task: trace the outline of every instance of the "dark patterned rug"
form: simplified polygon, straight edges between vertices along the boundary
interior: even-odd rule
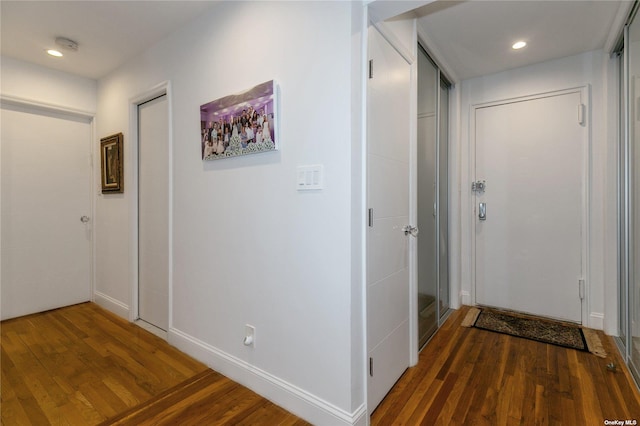
[[[589,351],[582,329],[576,325],[544,319],[529,317],[522,315],[482,308],[473,325],[474,327],[487,330],[511,335],[551,344],[575,349],[583,351]]]

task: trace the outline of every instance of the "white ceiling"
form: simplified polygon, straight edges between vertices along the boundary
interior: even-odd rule
[[[440,0],[413,11],[419,18],[419,25],[434,51],[449,65],[449,70],[455,79],[464,79],[601,48],[605,45],[617,15],[624,15],[628,9],[620,7],[624,3],[618,0],[596,1],[489,1],[475,0],[463,2]],[[0,0],[0,54],[94,79],[100,78],[176,30],[215,4],[215,1],[20,1]],[[69,52],[62,58],[52,58],[44,50],[53,46],[56,36],[66,37],[79,42],[79,52]],[[512,51],[510,46],[517,39],[524,39],[530,44],[522,51]]]
[[[480,1],[441,1],[432,3],[414,11],[419,18],[418,22],[421,29],[459,80],[484,75],[602,48],[613,30],[617,30],[626,17],[632,2],[612,0],[602,1],[583,0],[563,1]],[[519,39],[528,42],[527,48],[515,51],[510,46]]]
[[[19,1],[0,0],[0,54],[10,57],[94,79],[100,78],[176,30],[214,4],[209,1]],[[66,55],[62,58],[54,58],[45,53],[46,49],[55,48],[54,39],[59,36],[75,40],[79,45],[78,52],[69,52],[59,49]]]

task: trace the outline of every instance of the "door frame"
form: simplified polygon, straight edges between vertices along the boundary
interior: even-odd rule
[[[29,113],[41,114],[64,119],[64,118],[79,119],[88,123],[90,130],[88,155],[89,167],[89,180],[86,185],[89,185],[89,212],[91,220],[91,231],[89,277],[89,284],[90,300],[94,303],[96,296],[96,290],[95,286],[96,278],[96,259],[95,216],[97,200],[95,194],[100,192],[100,181],[98,180],[95,187],[94,184],[97,176],[95,172],[96,149],[94,141],[96,140],[96,127],[95,112],[71,108],[55,104],[46,103],[35,101],[20,97],[0,95],[0,109],[6,108]]]
[[[168,340],[168,331],[172,329],[173,261],[173,150],[172,101],[171,82],[166,80],[134,96],[129,99],[129,148],[127,152],[131,160],[129,174],[131,183],[128,190],[129,210],[129,219],[130,275],[130,299],[129,320],[133,322],[139,319],[139,216],[138,202],[139,198],[138,178],[139,168],[139,140],[138,133],[139,129],[138,112],[138,106],[163,95],[167,96],[168,130],[168,193],[169,208],[168,215],[168,328],[166,335],[160,336]]]
[[[591,162],[592,146],[591,111],[591,85],[584,85],[565,89],[539,93],[523,96],[473,104],[470,106],[469,121],[469,182],[462,185],[470,185],[476,177],[476,111],[481,108],[496,106],[574,93],[580,94],[581,102],[584,106],[583,118],[584,122],[583,137],[582,174],[582,251],[581,255],[582,263],[582,276],[584,280],[584,296],[581,302],[581,324],[586,326],[589,322],[590,302],[590,278],[591,274],[590,249],[590,216],[589,209],[591,205],[590,195],[591,189]],[[471,305],[477,305],[476,294],[477,283],[476,278],[476,194],[469,190],[469,200],[468,223],[470,231],[471,283]]]

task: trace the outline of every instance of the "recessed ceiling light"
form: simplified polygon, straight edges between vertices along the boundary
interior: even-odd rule
[[[512,48],[516,50],[524,48],[527,44],[525,41],[518,41],[512,45]]]
[[[50,55],[56,57],[62,57],[63,55],[62,53],[56,50],[52,49],[48,49],[46,52]]]

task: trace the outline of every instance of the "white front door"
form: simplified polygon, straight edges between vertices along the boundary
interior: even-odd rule
[[[92,235],[90,190],[91,186],[91,126],[88,120],[20,109],[16,110],[3,108],[0,112],[2,124],[1,129],[1,238],[2,242],[1,289],[1,319],[7,319],[91,300],[91,247]]]
[[[139,318],[167,332],[168,327],[169,279],[169,177],[168,109],[167,96],[163,96],[138,106],[139,120],[139,269]]]
[[[486,189],[475,194],[475,212],[476,302],[480,304],[581,323],[582,317],[580,282],[584,277],[583,263],[585,242],[584,171],[588,145],[587,126],[579,120],[586,120],[586,111],[581,115],[582,93],[577,90],[491,105],[475,109],[476,181],[486,181]],[[480,203],[486,207],[485,220],[480,219]]]
[[[410,72],[410,66],[373,26],[369,31],[369,57],[372,61],[373,74],[368,81],[367,121],[368,125],[367,166],[368,206],[371,210],[367,238],[367,347],[369,359],[368,407],[371,413],[410,364],[410,349],[409,310],[410,306],[409,285],[409,260],[408,239],[403,230],[409,219]]]

